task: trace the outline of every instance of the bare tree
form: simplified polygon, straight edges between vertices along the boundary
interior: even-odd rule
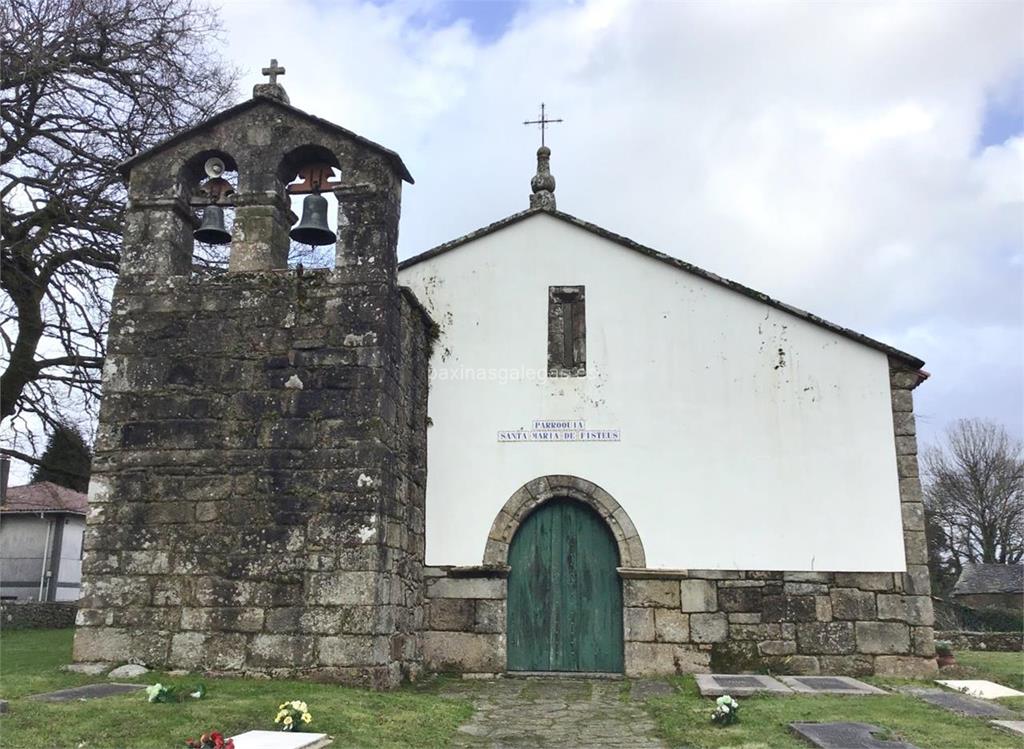
[[[215,12],[193,0],[7,0],[0,4],[0,176],[2,251],[0,326],[4,358],[0,386],[0,409],[11,446],[0,451],[36,463],[9,435],[30,432],[41,422],[49,430],[64,422],[87,422],[96,405],[104,356],[110,294],[118,268],[125,189],[116,172],[117,163],[222,109],[234,95],[236,73],[211,51],[209,44],[219,30]]]
[[[936,529],[931,538],[946,547],[941,550],[958,575],[965,562],[994,563],[1017,563],[1024,557],[1024,443],[1009,436],[1004,427],[993,422],[976,419],[964,419],[956,422],[947,430],[944,443],[930,448],[923,455],[926,509]]]

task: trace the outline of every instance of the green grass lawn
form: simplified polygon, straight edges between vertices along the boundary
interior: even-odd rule
[[[986,719],[960,717],[907,695],[871,696],[837,696],[815,695],[763,696],[740,699],[742,720],[734,726],[720,727],[709,722],[715,701],[700,696],[693,676],[682,676],[674,680],[679,689],[676,695],[651,700],[647,706],[657,725],[659,734],[671,745],[708,749],[723,747],[750,749],[805,749],[809,745],[789,732],[788,724],[795,721],[814,722],[848,721],[869,723],[889,730],[881,737],[903,740],[926,749],[1021,749],[1020,740],[989,726]],[[1024,655],[1016,653],[957,652],[957,659],[963,665],[953,673],[943,669],[941,678],[975,678],[988,679],[1019,689],[1024,688]],[[866,678],[865,680],[884,687],[905,686],[936,687],[932,682],[898,679]],[[1012,709],[1024,712],[1024,697],[998,701]]]
[[[55,747],[77,749],[182,747],[185,739],[215,728],[229,735],[252,729],[274,729],[273,717],[280,702],[293,699],[306,700],[315,719],[310,729],[332,735],[339,747],[443,747],[473,712],[469,701],[439,694],[442,679],[385,693],[310,682],[231,678],[204,679],[208,694],[201,700],[167,704],[148,704],[143,692],[83,702],[50,704],[27,700],[27,695],[94,682],[103,683],[107,678],[64,673],[59,666],[70,661],[72,629],[9,631],[0,636],[0,697],[10,700],[10,712],[0,718],[0,747],[7,749]],[[889,730],[888,737],[905,740],[925,749],[1019,749],[1021,742],[990,727],[984,719],[962,718],[906,695],[851,697],[800,695],[741,699],[741,724],[722,728],[709,723],[713,700],[700,697],[692,676],[675,677],[678,693],[646,703],[660,734],[670,745],[699,748],[806,749],[806,744],[789,733],[787,724],[794,721],[851,721],[872,723]],[[942,670],[946,678],[985,678],[1024,690],[1024,657],[1019,653],[959,652],[957,668]],[[190,692],[201,680],[195,676],[176,678],[153,672],[133,681],[143,684],[161,682]],[[890,688],[904,685],[934,686],[929,682],[869,677],[873,683]],[[1024,697],[1000,702],[1024,713]],[[629,699],[629,684],[623,683],[622,699]]]
[[[307,702],[314,719],[309,729],[334,736],[337,747],[441,747],[446,746],[457,727],[472,715],[471,703],[439,696],[430,690],[407,688],[385,693],[312,682],[231,678],[170,677],[153,672],[133,681],[147,685],[158,681],[190,692],[201,680],[208,690],[204,699],[170,704],[148,704],[144,692],[75,703],[43,703],[25,699],[26,695],[108,680],[63,672],[58,668],[71,660],[72,629],[7,631],[0,638],[0,697],[10,700],[9,713],[0,717],[0,745],[5,749],[40,749],[48,747],[95,749],[118,747],[171,749],[184,746],[184,740],[214,728],[229,735],[252,729],[274,730],[273,719],[279,703],[296,698]]]

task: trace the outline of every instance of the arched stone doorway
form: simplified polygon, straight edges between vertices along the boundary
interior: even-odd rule
[[[554,475],[533,479],[514,493],[497,515],[485,546],[484,566],[508,569],[507,628],[507,669],[514,671],[590,671],[621,672],[623,668],[623,626],[622,585],[617,568],[645,568],[644,548],[629,516],[611,495],[596,484],[574,476]]]

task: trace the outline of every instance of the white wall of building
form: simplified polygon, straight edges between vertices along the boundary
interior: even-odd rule
[[[6,514],[0,517],[0,595],[26,600],[38,600],[40,589],[39,585],[43,568],[43,558],[47,552],[51,522],[51,517],[29,514]]]
[[[80,597],[81,555],[85,521],[83,517],[72,515],[57,516],[52,514],[41,515],[28,513],[20,514],[11,513],[0,516],[0,596],[22,600],[39,600],[41,579],[43,600],[47,597],[49,587],[56,584],[53,600],[62,601],[76,600]],[[54,522],[57,517],[65,518],[62,524],[61,558],[58,581],[51,581],[46,573],[51,562],[49,556],[54,545]]]
[[[539,475],[572,474],[599,484],[622,504],[640,533],[650,568],[883,571],[905,569],[887,362],[885,354],[544,214],[538,215],[401,271],[399,280],[412,288],[442,328],[432,359],[426,525],[427,564],[480,565],[486,538],[497,511],[520,486]],[[581,378],[547,379],[548,286],[586,285],[587,375]],[[498,431],[528,428],[538,419],[585,421],[588,428],[621,430],[620,442],[498,442]]]

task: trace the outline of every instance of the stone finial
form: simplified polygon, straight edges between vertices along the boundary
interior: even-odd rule
[[[537,173],[531,180],[532,194],[530,198],[530,209],[556,210],[556,203],[554,193],[556,184],[555,179],[550,172],[550,148],[541,145],[537,152]]]
[[[276,99],[289,105],[290,100],[283,86],[277,80],[277,75],[284,75],[286,71],[284,67],[279,65],[277,60],[272,58],[269,67],[262,68],[262,74],[269,77],[269,83],[264,83],[256,84],[253,89],[253,97],[262,96]]]

